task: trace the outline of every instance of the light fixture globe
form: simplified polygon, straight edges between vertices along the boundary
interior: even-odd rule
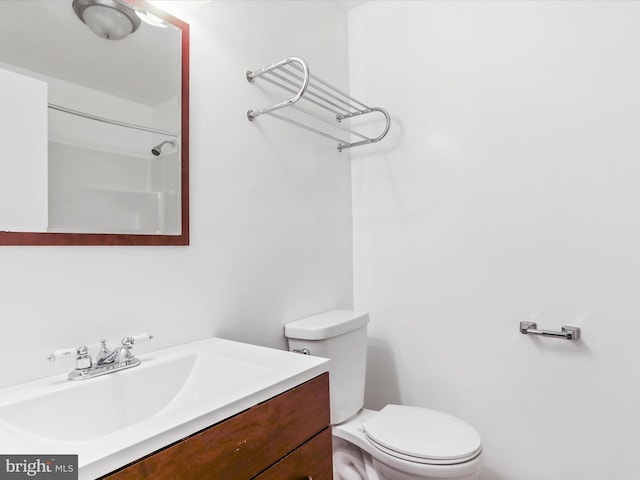
[[[111,40],[121,40],[136,31],[140,25],[140,20],[132,7],[122,0],[73,0],[72,7],[78,18],[100,37]]]

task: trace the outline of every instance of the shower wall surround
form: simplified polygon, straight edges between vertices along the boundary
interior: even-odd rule
[[[325,310],[352,306],[352,224],[349,152],[338,154],[326,145],[326,140],[277,122],[257,126],[246,121],[245,109],[265,99],[263,93],[247,87],[244,75],[248,65],[258,65],[270,59],[302,53],[337,84],[348,85],[346,14],[330,2],[267,2],[259,1],[161,2],[161,8],[191,24],[191,153],[191,245],[187,247],[0,247],[0,296],[3,314],[0,348],[0,387],[70,370],[74,362],[51,364],[44,359],[52,349],[89,343],[105,338],[117,341],[126,335],[149,331],[155,335],[152,343],[140,346],[140,353],[215,335],[285,349],[282,327],[288,321]]]
[[[22,230],[44,230],[47,225],[47,111],[46,107],[47,91],[47,83],[4,69],[0,63],[0,102],[3,106],[0,116],[0,127],[3,158],[10,159],[0,178],[0,223],[5,229]]]
[[[471,423],[483,436],[485,464],[481,480],[629,480],[638,478],[637,447],[640,442],[640,353],[639,252],[640,238],[640,93],[640,2],[588,1],[559,2],[372,1],[349,12],[351,90],[386,106],[395,119],[385,143],[352,153],[354,198],[355,306],[371,311],[368,407],[397,402],[445,410]],[[579,342],[520,335],[519,320],[535,320],[541,328],[559,329],[561,325],[577,325],[583,330]]]

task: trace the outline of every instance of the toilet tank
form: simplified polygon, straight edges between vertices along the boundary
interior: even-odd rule
[[[363,407],[365,385],[367,344],[366,337],[369,318],[368,313],[351,310],[334,310],[295,321],[284,326],[290,351],[298,351],[330,359],[329,371],[330,377],[331,424],[339,424],[356,414]]]

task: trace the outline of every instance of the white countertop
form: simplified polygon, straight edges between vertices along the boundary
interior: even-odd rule
[[[4,454],[46,455],[57,454],[77,454],[79,461],[79,480],[94,479],[270,398],[328,371],[329,360],[322,358],[308,356],[216,338],[213,338],[142,355],[142,366],[92,379],[72,382],[63,374],[0,390],[0,451]],[[192,362],[196,366],[180,393],[172,397],[169,403],[151,416],[116,430],[86,436],[83,440],[75,440],[72,433],[65,433],[65,422],[76,414],[101,416],[118,407],[112,403],[128,402],[128,391],[107,400],[106,405],[102,405],[89,395],[82,397],[92,388],[77,388],[83,386],[102,388],[112,376],[122,375],[124,379],[135,380],[150,371],[162,372],[164,362],[184,357],[206,359]],[[38,432],[38,414],[33,420],[35,425],[25,428],[16,427],[15,405],[24,410],[52,394],[56,404],[48,404],[37,413],[47,419],[42,423],[51,423],[46,432]],[[144,389],[136,392],[138,403],[153,402],[156,398],[144,399]],[[237,374],[233,371],[236,365],[240,366]],[[56,417],[49,422],[49,415]],[[73,401],[59,401],[66,398]]]

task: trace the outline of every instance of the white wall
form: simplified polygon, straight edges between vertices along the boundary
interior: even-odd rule
[[[355,306],[371,311],[368,405],[377,408],[389,401],[442,409],[467,420],[481,432],[486,450],[482,480],[627,480],[638,478],[640,367],[638,286],[640,282],[640,89],[640,2],[426,2],[374,1],[352,10],[349,17],[351,90],[355,96],[387,108],[394,119],[389,141],[352,151],[355,237]],[[520,335],[517,324],[523,319],[535,319],[541,328],[558,329],[564,324],[581,326],[584,339],[578,343]]]
[[[265,117],[249,123],[244,113],[264,100],[264,93],[244,80],[246,69],[259,68],[289,55],[302,55],[331,82],[347,85],[346,17],[327,2],[247,2],[237,1],[195,2],[162,2],[191,25],[191,177],[191,245],[187,247],[1,247],[0,298],[2,302],[2,334],[0,338],[0,385],[7,385],[72,369],[73,364],[51,365],[44,358],[53,349],[148,331],[156,335],[152,344],[138,348],[142,352],[215,335],[285,349],[282,327],[288,321],[333,308],[352,306],[352,256],[351,191],[349,153],[336,154],[334,143]]]

